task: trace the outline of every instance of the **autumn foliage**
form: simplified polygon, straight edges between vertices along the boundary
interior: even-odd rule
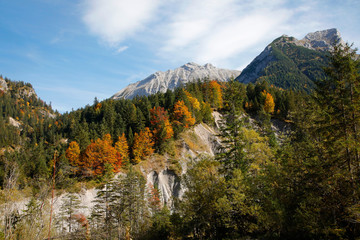
[[[221,108],[223,107],[223,103],[222,88],[220,84],[217,81],[213,80],[209,82],[208,87],[209,87],[211,92],[210,96],[210,100],[214,107]]]
[[[84,152],[80,154],[80,150],[79,145],[75,141],[70,143],[69,147],[66,151],[66,155],[69,160],[71,165],[77,167],[77,172],[90,176],[96,176],[104,174],[104,168],[105,164],[110,164],[114,171],[118,171],[122,164],[122,156],[112,145],[111,134],[106,134],[101,140],[100,138],[93,141],[88,145]]]
[[[174,106],[174,112],[173,110],[174,119],[174,123],[178,125],[184,126],[186,128],[195,124],[195,119],[189,111],[187,106],[185,105],[184,101],[180,100],[182,101],[177,101]]]
[[[84,165],[84,169],[92,175],[102,175],[104,172],[104,168],[105,164],[110,164],[114,171],[118,171],[121,166],[121,157],[119,153],[115,149],[112,145],[111,134],[107,134],[101,139],[97,139],[88,146],[85,151],[82,157]]]
[[[154,213],[155,212],[161,209],[161,203],[159,190],[156,188],[151,184],[149,184],[149,187],[150,195],[148,199],[150,206],[150,207]]]
[[[134,160],[133,158],[134,163],[138,163],[154,152],[153,145],[154,147],[154,141],[152,140],[153,136],[149,128],[146,127],[143,131],[140,131],[140,133],[135,133],[134,138],[133,150],[133,154]]]
[[[186,91],[184,91],[193,109],[198,110],[200,110],[200,103],[197,98],[192,96],[189,92],[185,90]]]
[[[262,93],[262,94],[265,98],[264,108],[265,112],[269,113],[273,113],[274,111],[275,105],[274,100],[271,94],[267,92],[264,90]]]
[[[129,148],[127,140],[124,133],[120,136],[119,136],[118,140],[115,144],[115,149],[120,156],[123,164],[127,164],[129,161]]]
[[[74,141],[70,143],[68,149],[66,151],[66,156],[69,160],[71,165],[76,166],[80,165],[80,149],[79,144],[75,141]]]
[[[166,140],[171,138],[174,134],[174,132],[169,120],[169,117],[167,111],[165,111],[163,107],[157,107],[150,110],[151,116],[150,122],[153,128],[153,134],[156,142],[160,143]]]

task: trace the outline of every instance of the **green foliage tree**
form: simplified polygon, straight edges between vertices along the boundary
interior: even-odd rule
[[[75,215],[80,213],[78,212],[85,207],[81,206],[81,202],[77,194],[73,193],[67,193],[64,198],[60,209],[59,214],[57,217],[57,225],[59,226],[60,230],[61,231],[74,232],[75,228],[77,222],[75,216]]]

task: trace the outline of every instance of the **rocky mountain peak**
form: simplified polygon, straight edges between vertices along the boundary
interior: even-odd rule
[[[281,45],[290,43],[307,48],[313,50],[327,51],[331,49],[331,47],[335,42],[339,41],[342,43],[340,32],[335,28],[324,30],[323,30],[310,33],[307,34],[303,39],[299,40],[293,37],[286,35],[285,34],[273,41],[273,44],[277,45]]]
[[[325,51],[329,50],[334,43],[339,41],[342,42],[340,33],[336,28],[332,28],[332,29],[323,30],[321,31],[317,31],[312,33],[308,33],[302,40],[298,41],[297,40],[297,45],[303,46],[310,49],[315,50],[320,50]]]
[[[263,81],[265,78],[274,82],[282,82],[281,87],[287,87],[298,82],[302,79],[302,85],[310,86],[313,82],[314,78],[319,77],[322,71],[321,65],[325,59],[324,52],[330,50],[335,42],[343,43],[339,31],[334,28],[330,29],[308,33],[303,39],[299,40],[294,37],[283,35],[276,39],[265,48],[262,53],[255,58],[242,72],[237,80],[244,83],[255,82],[261,78]],[[282,69],[284,79],[280,80],[279,77],[274,77],[279,69]],[[314,64],[310,65],[299,65],[315,59]],[[293,81],[289,80],[296,75],[297,80]],[[304,51],[303,47],[304,47],[313,51]],[[284,74],[288,74],[285,78]]]
[[[195,81],[199,79],[203,79],[207,78],[216,80],[221,81],[226,81],[233,77],[234,78],[240,75],[241,72],[237,70],[232,70],[217,68],[209,63],[202,65],[192,62],[190,62],[185,64],[178,68],[172,70],[168,70],[165,72],[159,71],[138,82],[131,84],[117,93],[112,96],[113,99],[127,98],[128,99],[134,98],[136,96],[145,96],[159,92],[165,92],[169,89],[172,90],[176,88],[189,82]]]

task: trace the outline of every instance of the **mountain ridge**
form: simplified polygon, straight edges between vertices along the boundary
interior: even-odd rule
[[[178,68],[172,70],[168,70],[164,72],[160,71],[154,73],[150,75],[146,78],[142,80],[135,83],[129,85],[113,95],[111,98],[114,99],[120,99],[122,98],[131,99],[138,95],[141,96],[145,95],[146,96],[159,92],[165,92],[169,89],[172,90],[178,87],[187,83],[206,78],[214,79],[220,81],[228,81],[231,77],[235,78],[240,75],[241,71],[218,68],[209,63],[202,65],[196,63],[190,62],[185,64]]]

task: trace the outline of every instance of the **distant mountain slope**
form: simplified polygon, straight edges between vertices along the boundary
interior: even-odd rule
[[[55,118],[57,114],[53,111],[51,107],[38,98],[35,91],[30,83],[25,83],[21,81],[12,81],[6,78],[4,79],[0,75],[0,156],[5,148],[3,147],[12,146],[19,146],[24,144],[29,141],[37,141],[37,137],[43,137],[45,130],[49,129],[49,124],[53,124]]]
[[[327,56],[327,51],[335,41],[341,41],[340,33],[335,29],[329,29],[308,34],[301,40],[284,35],[276,39],[266,47],[264,51],[251,62],[241,73],[237,80],[244,83],[254,83],[258,81],[265,81],[276,86],[288,89],[311,91],[314,86],[314,81],[325,77],[323,68],[328,61]]]
[[[236,78],[242,72],[235,70],[230,70],[217,68],[209,63],[202,66],[195,63],[188,63],[176,69],[163,72],[159,71],[149,76],[143,80],[130,85],[118,92],[111,97],[114,99],[120,99],[122,98],[131,99],[138,95],[141,96],[145,95],[145,96],[159,92],[166,92],[168,88],[172,90],[175,88],[190,82],[200,79],[208,78],[221,81],[228,81],[231,77]]]

